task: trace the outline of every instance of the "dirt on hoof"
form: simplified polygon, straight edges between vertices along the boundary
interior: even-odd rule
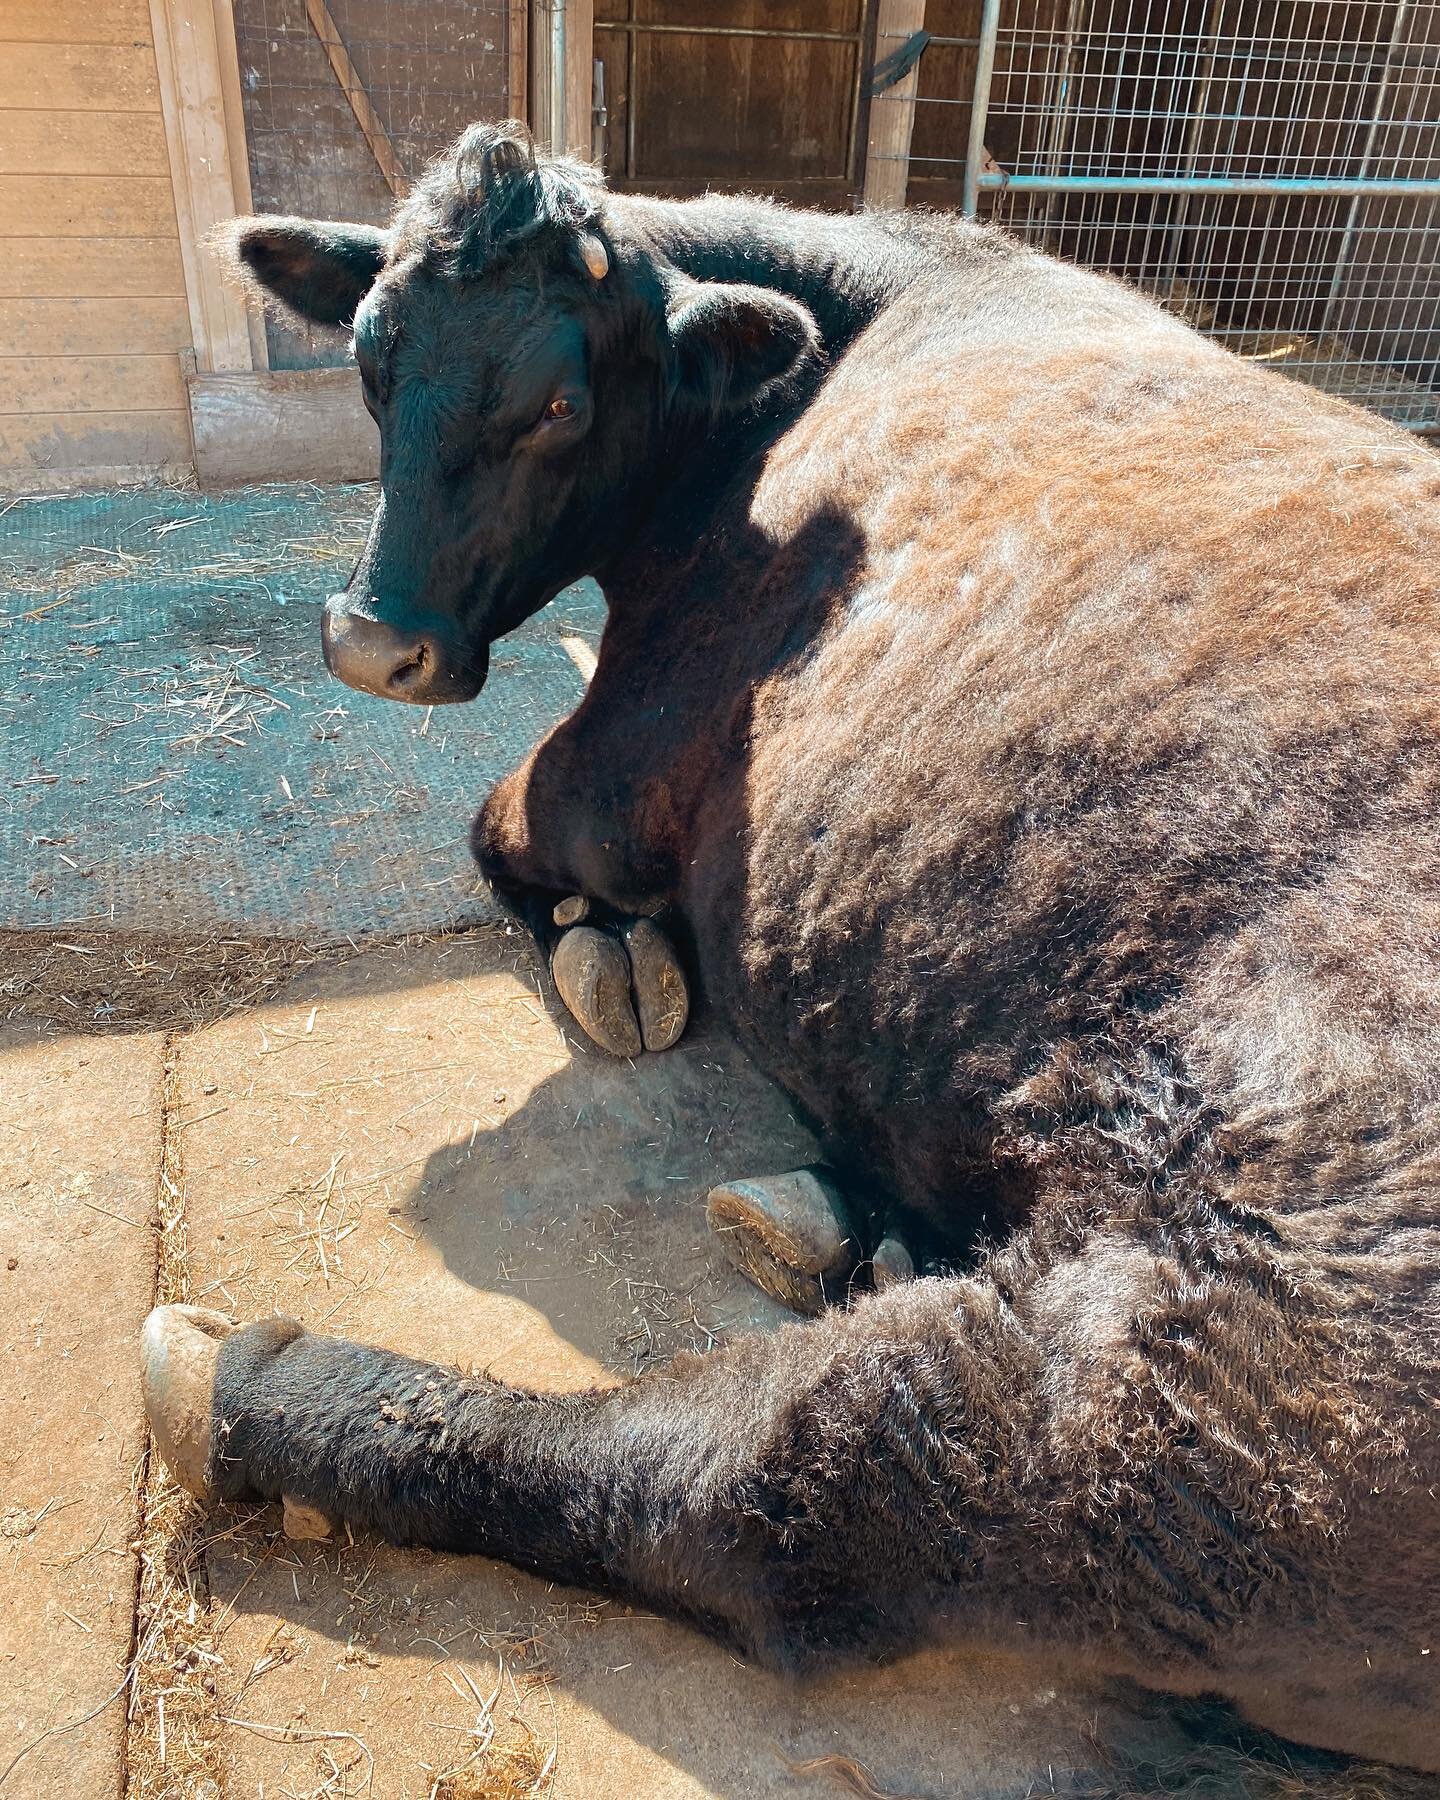
[[[613,938],[591,926],[581,925],[564,934],[552,955],[551,970],[555,986],[567,1009],[592,1041],[616,1057],[631,1059],[640,1055],[644,1045],[631,998],[629,962],[623,949]]]
[[[729,1260],[769,1295],[792,1309],[812,1316],[842,1298],[859,1259],[839,1192],[828,1179],[808,1168],[768,1177],[744,1179],[714,1187],[707,1198],[706,1218]]]
[[[668,938],[650,919],[641,917],[629,922],[622,935],[630,958],[636,1008],[645,1049],[655,1054],[672,1048],[684,1032],[689,1016],[689,988],[678,958]]]
[[[283,1499],[283,1532],[290,1541],[325,1541],[333,1535],[334,1525],[330,1518],[319,1509],[286,1495]]]
[[[215,1370],[221,1342],[237,1328],[227,1317],[210,1309],[180,1304],[157,1306],[147,1318],[141,1332],[141,1381],[144,1403],[158,1451],[175,1480],[191,1494],[202,1499],[207,1493],[205,1476],[209,1458]]]

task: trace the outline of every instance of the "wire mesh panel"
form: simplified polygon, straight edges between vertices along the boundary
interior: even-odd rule
[[[253,203],[256,209],[380,224],[420,169],[470,122],[523,110],[523,0],[233,0]],[[271,366],[292,368],[335,363],[337,352],[273,322],[267,326]]]
[[[1423,430],[1440,429],[1440,0],[950,0],[956,29],[974,31],[973,96],[936,93],[921,86],[911,170],[923,183],[953,172],[964,160],[954,132],[962,120],[938,110],[966,99],[963,127],[978,117],[981,166],[969,170],[978,211],[1059,255],[1125,275],[1240,352]],[[947,142],[935,119],[954,120]]]

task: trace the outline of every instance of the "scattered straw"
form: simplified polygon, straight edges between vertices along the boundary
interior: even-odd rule
[[[317,961],[354,954],[350,948],[323,950],[286,939],[257,939],[221,934],[192,938],[64,927],[56,931],[0,930],[0,1021],[74,1032],[115,1033],[200,1026],[266,1002],[298,970]]]
[[[539,1800],[554,1793],[556,1754],[554,1746],[546,1748],[535,1734],[521,1724],[522,1736],[515,1742],[490,1744],[463,1768],[444,1773],[433,1784],[426,1800]]]
[[[849,1793],[858,1796],[860,1800],[924,1800],[921,1796],[906,1794],[877,1786],[864,1766],[852,1757],[839,1754],[828,1754],[800,1761],[792,1761],[781,1753],[781,1759],[792,1776],[807,1779],[826,1777]]]

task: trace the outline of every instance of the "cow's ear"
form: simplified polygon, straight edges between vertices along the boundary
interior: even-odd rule
[[[790,376],[820,355],[820,336],[814,317],[804,305],[788,297],[751,285],[686,282],[671,300],[667,320],[677,355],[679,389],[687,400],[712,414],[744,409],[761,397],[773,384]]]
[[[233,220],[213,233],[211,244],[241,279],[263,302],[275,302],[305,323],[336,329],[348,329],[361,302],[383,267],[386,253],[386,234],[371,226],[276,216],[257,216]]]

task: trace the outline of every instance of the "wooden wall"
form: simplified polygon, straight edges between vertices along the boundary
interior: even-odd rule
[[[26,491],[147,478],[188,469],[192,455],[186,392],[179,355],[193,340],[147,0],[0,0],[0,489]]]
[[[851,209],[863,185],[864,71],[872,54],[877,0],[594,0],[594,56],[603,64],[608,122],[603,138],[606,177],[616,189],[679,195],[726,187],[766,193],[803,205]]]

